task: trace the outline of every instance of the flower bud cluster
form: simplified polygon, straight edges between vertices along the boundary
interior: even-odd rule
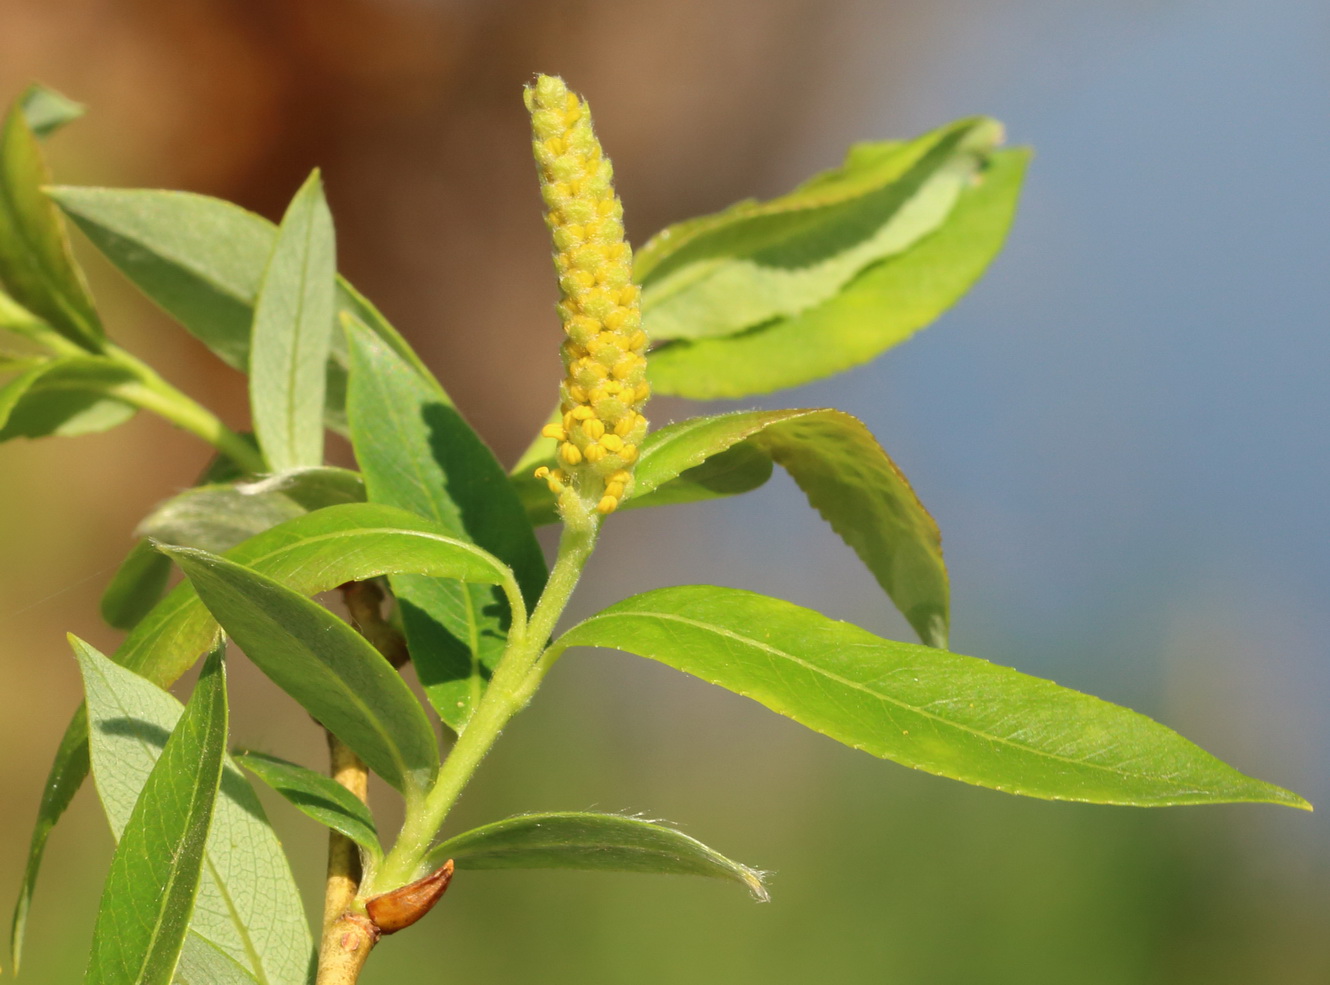
[[[561,293],[558,311],[566,336],[562,349],[566,375],[561,387],[560,420],[547,426],[542,433],[558,442],[559,468],[537,470],[560,499],[560,511],[566,513],[564,496],[575,495],[603,514],[611,512],[632,492],[632,469],[648,426],[641,410],[651,392],[645,376],[647,337],[641,328],[640,289],[631,282],[632,256],[624,235],[621,204],[613,190],[611,165],[594,134],[587,105],[555,77],[541,76],[524,92],[533,127],[533,143]]]

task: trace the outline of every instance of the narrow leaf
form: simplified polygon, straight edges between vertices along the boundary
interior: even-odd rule
[[[611,814],[558,812],[522,815],[473,829],[443,842],[431,851],[428,862],[432,867],[452,858],[458,869],[552,868],[696,875],[729,880],[743,885],[760,902],[769,899],[762,872],[731,860],[681,832],[657,822]]]
[[[396,670],[357,632],[320,605],[249,568],[209,553],[185,548],[165,549],[185,572],[214,617],[260,669],[354,751],[378,774],[399,790],[424,791],[440,765],[436,739],[423,710]]]
[[[658,340],[728,335],[774,319],[792,317],[834,296],[854,276],[869,265],[905,251],[944,222],[965,185],[1001,138],[1001,126],[991,119],[975,119],[952,124],[909,142],[858,149],[837,172],[822,176],[786,196],[767,203],[748,203],[706,220],[690,222],[684,230],[665,233],[645,249],[646,258],[636,266],[643,286],[642,309],[647,334]]]
[[[569,630],[554,644],[557,649],[577,645],[610,647],[654,659],[751,698],[845,744],[914,768],[970,783],[1031,797],[1143,806],[1233,802],[1265,802],[1310,807],[1294,793],[1241,774],[1172,731],[1132,711],[986,661],[918,645],[890,641],[798,606],[745,591],[709,586],[681,586],[644,593],[618,603]]]
[[[354,504],[321,510],[274,527],[227,553],[227,557],[305,595],[313,595],[349,581],[405,572],[493,584],[511,577],[502,564],[478,548],[442,535],[434,524],[401,510],[376,504]],[[117,661],[165,687],[175,681],[209,645],[219,626],[187,583],[174,589],[127,638],[116,654]]]
[[[76,267],[59,213],[40,191],[51,180],[36,137],[26,121],[21,107],[15,104],[0,127],[0,281],[17,302],[50,325],[64,337],[91,351],[99,351],[105,336],[80,271]]]
[[[925,642],[945,649],[949,622],[949,585],[937,527],[902,474],[860,420],[837,410],[814,409],[746,412],[682,420],[651,433],[645,441],[636,471],[636,488],[626,507],[655,506],[747,491],[769,476],[773,462],[783,465],[807,496],[810,503],[857,554]],[[536,480],[514,479],[527,501],[529,514],[540,520],[554,512],[547,485]]]
[[[190,928],[267,985],[305,985],[313,949],[298,890],[281,847],[249,783],[230,759],[224,761],[221,783],[206,848],[204,870]],[[85,670],[92,765],[98,794],[114,834],[120,837],[147,775],[158,761],[164,738],[174,730],[181,713],[180,703],[169,694],[83,645],[77,645]]]
[[[169,985],[182,947],[204,865],[204,851],[221,774],[227,731],[227,709],[221,649],[208,659],[194,693],[146,779],[122,831],[111,864],[95,926],[92,954],[84,981],[90,985]],[[92,653],[75,643],[86,680],[100,673]]]
[[[137,535],[168,543],[201,548],[217,554],[227,551],[249,538],[287,520],[327,506],[364,501],[364,483],[356,473],[334,467],[320,467],[290,470],[247,483],[202,485],[185,491],[160,504],[138,525]]]
[[[73,436],[107,430],[126,421],[136,413],[136,407],[113,396],[116,388],[133,381],[132,373],[112,360],[95,356],[70,356],[47,361],[9,380],[0,390],[0,442],[19,437]]]
[[[47,87],[34,83],[28,87],[20,97],[20,104],[28,125],[37,137],[44,138],[85,114],[86,107]]]
[[[299,810],[325,826],[341,833],[367,850],[372,856],[381,857],[382,851],[374,823],[367,806],[346,788],[329,777],[293,763],[258,752],[235,753],[236,760]]]
[[[24,874],[11,922],[10,958],[15,974],[19,972],[28,916],[47,840],[56,823],[68,807],[88,773],[89,767],[88,740],[88,722],[85,708],[81,706],[63,735],[43,788],[36,821],[30,840]]]
[[[276,238],[277,228],[266,219],[223,200],[190,193],[155,190],[58,187],[47,192],[98,248],[141,290],[232,367],[243,370],[248,366],[253,308]],[[342,278],[337,277],[336,310],[356,316],[425,377],[430,375],[408,344],[370,303]],[[326,423],[340,430],[344,428],[342,402],[346,387],[346,353],[341,332],[334,332],[326,376]]]
[[[171,569],[170,560],[156,550],[146,540],[140,540],[134,546],[117,570],[101,599],[100,608],[103,619],[114,628],[124,630],[132,629],[160,599],[165,588]]]
[[[1028,152],[1023,150],[996,151],[971,187],[964,189],[946,220],[935,231],[905,251],[864,269],[833,297],[812,308],[735,335],[669,342],[650,353],[649,375],[656,392],[704,400],[764,393],[821,379],[866,362],[927,326],[958,300],[981,275],[1001,247],[1013,217]]]
[[[331,217],[317,170],[295,195],[283,219],[255,305],[249,364],[251,408],[256,436],[270,466],[276,471],[322,464],[325,368],[331,349],[334,313],[335,243]]]
[[[344,319],[351,358],[348,414],[353,445],[370,500],[397,506],[429,519],[458,539],[474,542],[512,567],[529,608],[535,603],[547,577],[544,558],[521,503],[497,460],[437,384],[423,377],[355,319]],[[398,574],[391,582],[400,604],[412,657],[428,698],[442,720],[457,731],[465,724],[504,645],[511,615],[493,587]]]
[[[442,535],[432,523],[404,511],[375,503],[329,507],[277,526],[229,552],[229,557],[310,596],[347,582],[401,572],[423,573],[434,577],[498,583],[512,578],[506,568],[490,555],[472,545]],[[190,585],[186,582],[172,591],[138,624],[115,654],[115,661],[164,688],[176,681],[214,641],[219,627]],[[47,836],[88,773],[88,729],[83,709],[75,714],[58,750],[45,787],[31,841],[25,875],[14,913],[11,947],[17,966],[29,909]]]

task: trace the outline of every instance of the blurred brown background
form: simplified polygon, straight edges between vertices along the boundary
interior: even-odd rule
[[[59,182],[187,189],[230,199],[276,219],[304,175],[322,167],[337,225],[340,267],[417,346],[454,398],[506,461],[523,447],[553,399],[558,371],[551,277],[520,88],[537,71],[561,74],[590,100],[637,243],[668,222],[780,190],[837,160],[853,139],[899,137],[974,111],[1004,116],[1016,140],[1042,152],[1018,230],[994,286],[983,284],[956,319],[844,382],[773,398],[771,405],[848,404],[883,436],[939,517],[957,577],[958,647],[1107,695],[1162,717],[1244,768],[1317,797],[1326,793],[1317,588],[1253,598],[1222,535],[1186,553],[1204,572],[1179,579],[1169,552],[1137,559],[1149,577],[1085,574],[1124,561],[1111,550],[1043,552],[1025,535],[1023,504],[1041,503],[1041,468],[1065,477],[1080,508],[1068,528],[1103,529],[1119,544],[1149,498],[1123,475],[1164,476],[1179,456],[1156,450],[1098,480],[1091,458],[1142,445],[1126,414],[1094,403],[1100,385],[1130,399],[1132,381],[1149,378],[1080,337],[1104,296],[1136,291],[1124,279],[1084,282],[1094,267],[1114,273],[1116,239],[1092,234],[1106,215],[1158,220],[1148,201],[1107,195],[1093,166],[1165,132],[1191,141],[1129,158],[1142,183],[1255,185],[1243,158],[1173,169],[1195,143],[1198,102],[1242,143],[1248,108],[1219,91],[1307,58],[1314,76],[1306,89],[1289,81],[1275,100],[1305,122],[1324,106],[1324,62],[1300,46],[1326,24],[1313,4],[1104,2],[1070,14],[1055,3],[811,2],[811,0],[6,0],[0,8],[0,94],[6,101],[37,78],[91,107],[49,146]],[[463,804],[464,820],[478,823],[525,809],[629,809],[683,823],[687,831],[744,861],[777,870],[775,903],[750,906],[733,888],[648,877],[488,873],[460,880],[428,922],[381,948],[366,982],[482,980],[488,982],[1312,983],[1330,979],[1326,826],[1273,808],[1132,812],[1017,801],[966,789],[842,750],[747,703],[642,663],[599,654],[568,660],[531,711],[514,725]],[[109,650],[117,635],[98,625],[96,602],[132,530],[154,502],[192,481],[205,457],[192,440],[147,417],[103,436],[0,447],[0,904],[18,884],[29,826],[52,750],[79,695],[63,632],[72,631]],[[623,516],[587,583],[585,608],[655,584],[720,580],[773,592],[899,636],[871,582],[779,484],[760,502]],[[62,983],[80,976],[110,838],[86,790],[54,838],[38,892],[23,981]],[[83,251],[111,333],[241,426],[239,378]],[[237,661],[236,739],[318,763],[319,740],[287,700]],[[317,881],[321,834],[278,804],[269,808],[296,856],[299,877]],[[1048,379],[1061,380],[1008,430],[1028,435],[1002,466],[984,430]],[[1212,441],[1216,424],[1173,390],[1158,417],[1189,420],[1185,448]],[[1135,229],[1134,236],[1211,240],[1206,226]],[[1169,303],[1139,359],[1159,366]],[[1325,160],[1306,143],[1283,149],[1296,168]],[[1258,657],[1273,627],[1285,664]],[[1095,114],[1144,124],[1107,135]],[[1321,350],[1288,354],[1290,365],[1324,365]],[[685,414],[683,404],[655,404],[655,421]],[[1267,420],[1253,440],[1288,431],[1287,421]],[[1269,35],[1244,33],[1254,20],[1284,25]],[[996,409],[965,403],[989,386]]]

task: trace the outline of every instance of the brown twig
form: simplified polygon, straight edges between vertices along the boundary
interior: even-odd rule
[[[317,979],[318,985],[354,985],[370,952],[381,933],[367,915],[354,907],[362,876],[359,848],[352,840],[337,832],[330,831],[324,910]],[[401,636],[382,616],[380,607],[384,597],[381,589],[372,582],[349,582],[339,587],[353,626],[395,667],[400,667],[408,661],[408,652]],[[367,800],[368,770],[363,761],[337,737],[327,731],[331,776],[363,802]]]

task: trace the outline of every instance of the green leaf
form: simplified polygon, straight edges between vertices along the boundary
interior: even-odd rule
[[[647,592],[618,603],[567,631],[554,645],[557,650],[576,645],[616,648],[664,663],[745,696],[854,748],[918,769],[981,786],[1039,798],[1144,806],[1234,802],[1266,802],[1309,808],[1297,794],[1243,775],[1167,728],[1123,707],[988,662],[923,646],[885,640],[802,607],[749,592],[710,586],[682,586]]]
[[[637,467],[635,491],[624,505],[628,508],[662,505],[748,491],[770,476],[773,461],[785,468],[838,535],[852,547],[926,644],[946,647],[949,618],[949,585],[937,527],[904,476],[860,421],[844,412],[826,409],[745,412],[683,420],[650,433],[645,441]],[[514,481],[536,522],[555,515],[547,485],[533,478],[515,477]]]
[[[4,291],[0,289],[0,329],[12,331],[23,336],[36,338],[49,331],[49,326],[15,301]]]
[[[85,114],[86,107],[45,86],[34,83],[28,87],[20,97],[21,108],[28,125],[37,137],[44,138]]]
[[[437,741],[423,710],[397,671],[358,632],[320,605],[249,568],[209,553],[187,548],[164,549],[185,572],[216,620],[260,669],[354,751],[376,772],[398,790],[424,793],[439,767]]]
[[[228,552],[226,556],[304,595],[313,595],[349,581],[405,572],[493,584],[512,577],[504,566],[481,549],[442,534],[435,524],[400,509],[376,504],[354,504],[330,507],[278,525]],[[114,659],[163,687],[173,683],[210,644],[219,627],[188,583],[176,587],[131,633],[117,651]]]
[[[383,855],[375,826],[368,807],[346,788],[329,777],[279,758],[256,752],[234,753],[237,761],[302,812],[325,826],[341,833],[364,848],[377,859]]]
[[[87,710],[80,706],[63,736],[42,790],[37,819],[31,836],[24,874],[11,922],[10,960],[16,975],[19,971],[28,916],[47,840],[56,823],[68,807],[89,771]]]
[[[101,599],[100,608],[103,619],[114,628],[124,630],[132,629],[160,599],[165,589],[171,567],[170,560],[152,547],[146,540],[140,540],[134,546],[117,570]]]
[[[435,867],[452,858],[458,869],[508,869],[551,868],[697,875],[730,880],[743,885],[759,902],[770,900],[764,882],[764,873],[731,860],[681,832],[657,822],[619,815],[575,812],[552,812],[517,816],[467,831],[436,846],[429,855],[429,866]]]
[[[190,932],[186,936],[174,977],[174,985],[261,985],[248,971],[223,951],[196,933]]]
[[[691,467],[685,467],[671,478],[659,482],[646,493],[638,486],[631,497],[622,503],[621,510],[680,504],[745,493],[762,486],[770,477],[773,470],[771,457],[751,444],[740,441],[731,447],[717,451]],[[541,463],[552,469],[557,467],[553,453],[554,441],[549,441],[549,456],[533,464],[519,463],[510,474],[510,481],[526,509],[528,518],[535,525],[551,524],[559,521],[553,496],[546,481],[535,477],[533,472]],[[666,428],[648,435],[643,445],[640,462],[650,454],[657,435],[670,429]]]
[[[182,948],[205,862],[205,848],[220,780],[227,733],[227,708],[221,648],[208,659],[193,695],[150,770],[119,835],[95,925],[92,953],[85,978],[87,985],[169,985]],[[73,639],[90,695],[99,688],[93,682],[113,664]]]
[[[247,539],[282,522],[327,506],[365,501],[364,484],[359,474],[332,466],[289,470],[249,483],[203,485],[187,490],[157,506],[138,526],[137,535],[167,543],[200,548],[216,553],[225,552]]]
[[[17,302],[50,325],[64,337],[90,351],[100,351],[105,335],[80,272],[74,263],[60,215],[40,190],[51,181],[37,139],[26,121],[21,106],[13,105],[0,129],[0,281]]]
[[[0,388],[0,442],[19,437],[73,436],[107,430],[126,421],[136,413],[136,407],[113,396],[117,387],[134,382],[132,371],[110,359],[96,356],[71,356],[49,360],[16,376]]]
[[[332,219],[323,192],[320,176],[316,170],[295,195],[284,217],[255,304],[249,363],[250,399],[255,432],[266,459],[274,471],[323,464],[323,415],[325,392],[325,366],[330,355],[334,313],[335,246]]]
[[[529,608],[538,597],[547,575],[543,555],[522,505],[497,460],[437,384],[419,374],[355,319],[344,318],[351,360],[348,414],[353,445],[370,500],[400,507],[431,520],[454,537],[475,543],[512,567]],[[445,723],[459,732],[469,717],[506,642],[511,613],[492,587],[400,574],[391,581],[400,604],[412,658],[431,704]]]
[[[639,488],[648,493],[711,455],[744,441],[786,469],[834,531],[854,550],[926,644],[944,649],[947,644],[949,617],[949,585],[938,528],[902,474],[861,421],[841,411],[821,409],[747,412],[683,421],[656,432],[637,469]]]
[[[205,867],[189,928],[222,951],[266,985],[305,985],[313,947],[298,891],[283,852],[250,784],[228,758],[222,768],[220,790],[205,851]],[[121,836],[145,778],[158,760],[164,738],[174,730],[181,713],[180,703],[171,695],[101,655],[86,644],[75,643],[85,675],[92,764],[97,791],[114,834]]]
[[[401,510],[376,504],[355,504],[325,508],[272,528],[229,552],[227,556],[310,596],[345,583],[403,571],[493,583],[512,577],[500,562],[473,545],[441,535],[433,523]],[[214,641],[219,627],[189,583],[178,586],[139,623],[116,652],[114,660],[163,688],[176,681]],[[88,772],[87,721],[80,709],[66,731],[47,779],[31,841],[25,875],[14,913],[11,948],[17,968],[28,913],[47,837]]]
[[[184,192],[67,187],[47,189],[49,195],[123,274],[231,367],[243,370],[248,366],[253,308],[276,238],[276,227],[266,219],[220,199]],[[337,277],[336,309],[359,318],[423,375],[430,376],[421,361],[381,314],[343,278]],[[326,423],[341,430],[346,378],[345,343],[341,333],[334,331],[326,378]]]
[[[1014,214],[1028,152],[1020,149],[995,152],[973,186],[964,189],[945,223],[906,251],[863,270],[834,297],[799,314],[728,336],[670,343],[651,351],[648,374],[657,393],[704,399],[766,393],[824,378],[868,361],[931,323],[970,289],[1000,249]]]
[[[670,252],[648,246],[645,261],[636,268],[643,286],[642,311],[647,334],[658,340],[728,335],[775,319],[792,317],[833,297],[853,277],[869,265],[905,251],[947,219],[961,191],[1002,137],[997,121],[980,118],[952,124],[912,141],[875,147],[850,156],[842,168],[772,202],[745,204],[657,238]]]

